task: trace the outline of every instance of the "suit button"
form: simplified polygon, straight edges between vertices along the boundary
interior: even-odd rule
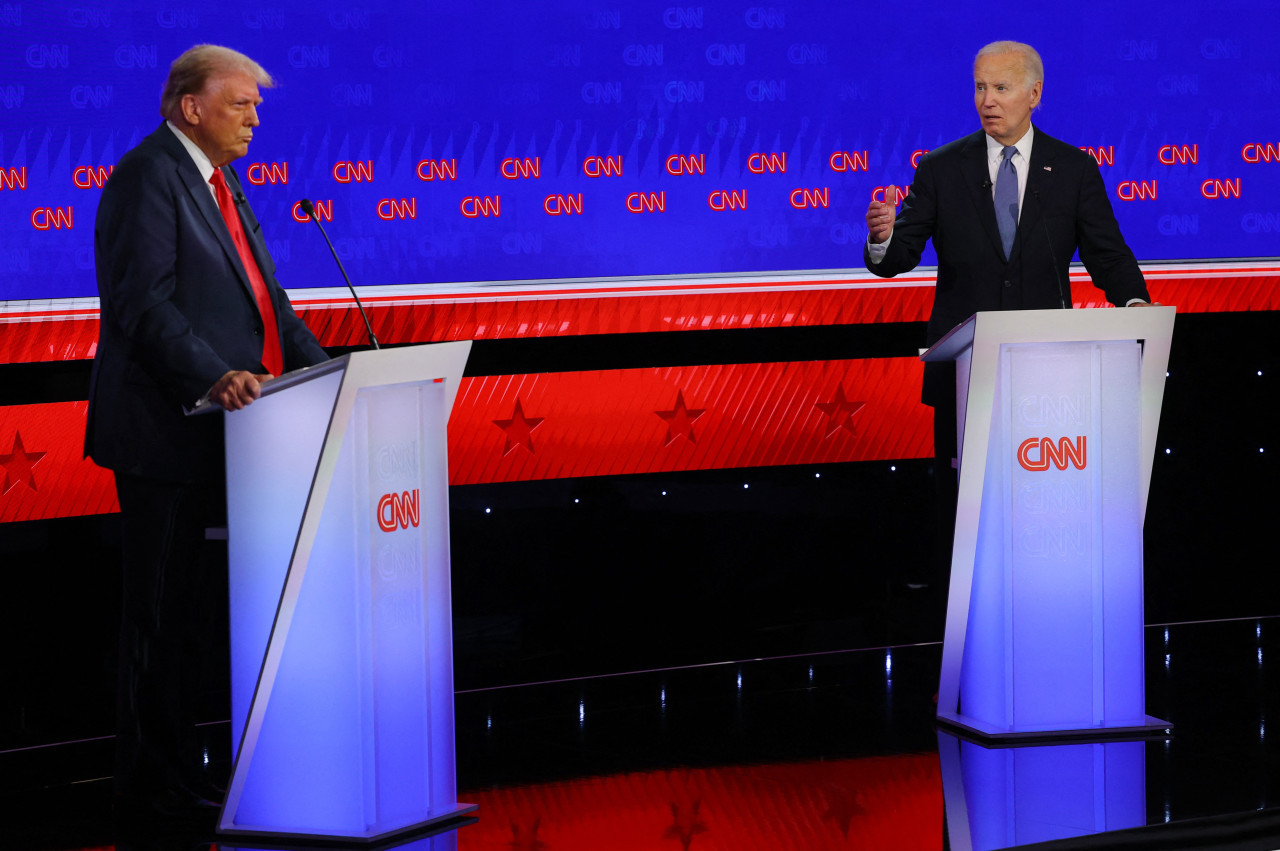
[[[253,332],[255,336],[259,336],[259,338],[262,334],[262,330],[258,328],[255,328]],[[1008,285],[1007,281],[1006,283],[1006,287]]]
[[[1012,286],[1011,285],[1011,281],[1007,280],[1003,281],[1003,286],[1007,288]]]

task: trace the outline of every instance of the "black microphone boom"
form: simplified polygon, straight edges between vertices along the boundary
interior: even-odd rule
[[[303,211],[318,227],[330,249],[358,308],[365,325],[370,343],[374,350],[380,349],[380,347],[363,306],[328,236],[316,215],[314,205],[309,199],[304,198],[300,200],[299,205]]]
[[[1040,207],[1041,223],[1046,237],[1046,241],[1049,251],[1056,284],[1060,298],[1060,307],[1064,309],[1068,308],[1068,301],[1064,291],[1063,284],[1057,263],[1056,255],[1054,251],[1050,234],[1048,230],[1043,206],[1041,202],[1038,189],[1032,189],[1032,194]]]

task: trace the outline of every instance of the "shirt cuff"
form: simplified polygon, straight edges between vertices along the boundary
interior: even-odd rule
[[[879,264],[885,257],[892,235],[892,234],[883,242],[879,244],[871,243],[868,237],[867,247],[869,260],[874,264]]]

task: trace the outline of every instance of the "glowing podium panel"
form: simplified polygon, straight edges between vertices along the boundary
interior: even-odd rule
[[[452,666],[446,430],[448,418],[471,343],[461,342],[355,353],[272,381],[254,404],[225,416],[226,442],[234,769],[218,827],[222,833],[370,841],[456,817],[475,808],[456,802]]]
[[[1144,713],[1142,532],[1174,316],[1172,306],[1116,309],[983,312],[957,327],[923,356],[926,361],[956,360],[959,464],[959,491],[938,708],[938,720],[986,738],[1121,735],[1163,732],[1171,725]]]

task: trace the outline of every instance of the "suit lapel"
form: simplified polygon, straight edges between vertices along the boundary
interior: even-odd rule
[[[987,159],[985,133],[980,131],[970,137],[963,150],[963,179],[969,190],[978,214],[978,218],[993,250],[1004,261],[1003,249],[996,220]]]
[[[164,123],[153,135],[159,142],[176,160],[178,174],[209,229],[210,234],[220,247],[235,271],[242,290],[252,303],[256,304],[249,281],[227,227],[215,200],[210,186],[202,179],[198,169],[185,149]]]
[[[1014,257],[1019,254],[1024,240],[1033,239],[1041,227],[1044,214],[1042,199],[1052,195],[1053,168],[1056,158],[1051,139],[1037,129],[1034,136],[1028,175],[1019,221],[1018,234],[1013,251]]]

